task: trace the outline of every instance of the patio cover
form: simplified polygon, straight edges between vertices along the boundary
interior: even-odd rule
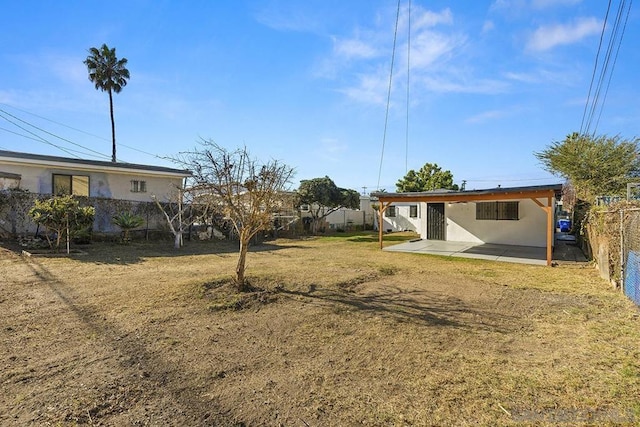
[[[458,202],[472,202],[526,199],[530,199],[546,212],[547,217],[546,260],[548,266],[552,265],[552,253],[553,247],[554,225],[553,198],[560,194],[562,190],[562,184],[503,188],[499,187],[494,189],[462,191],[442,190],[436,190],[424,192],[390,193],[378,192],[372,193],[372,197],[377,197],[379,201],[378,217],[379,239],[380,248],[383,249],[383,215],[387,208],[394,202],[443,202],[447,203]]]

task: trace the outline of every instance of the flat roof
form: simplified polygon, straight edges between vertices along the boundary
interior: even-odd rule
[[[379,199],[397,201],[423,200],[436,199],[441,201],[449,199],[454,200],[463,200],[484,199],[505,197],[512,198],[520,196],[523,197],[530,197],[538,195],[547,195],[550,193],[559,194],[562,190],[562,184],[554,184],[550,185],[527,186],[515,187],[500,187],[488,189],[476,190],[468,190],[460,191],[441,189],[423,192],[405,192],[397,193],[375,192],[370,195]]]
[[[63,163],[84,166],[115,169],[123,169],[153,172],[184,176],[191,176],[191,171],[187,170],[160,166],[146,165],[122,162],[116,162],[93,160],[55,156],[19,152],[0,150],[0,162],[3,158],[8,159],[14,159],[21,163],[35,164],[39,162],[47,163]]]

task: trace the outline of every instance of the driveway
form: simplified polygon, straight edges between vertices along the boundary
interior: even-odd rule
[[[430,240],[418,240],[385,247],[385,251],[409,252],[445,256],[480,259],[527,264],[546,265],[546,248],[542,247],[507,245],[483,243]],[[558,263],[586,263],[587,259],[582,252],[575,244],[575,240],[565,233],[557,233],[553,256],[553,262]]]

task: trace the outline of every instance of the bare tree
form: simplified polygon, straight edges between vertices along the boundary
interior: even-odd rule
[[[192,187],[186,189],[176,186],[173,191],[169,194],[165,200],[160,201],[155,194],[151,196],[157,206],[163,214],[174,237],[174,248],[178,249],[183,246],[183,237],[185,230],[198,221],[207,222],[214,213],[215,205],[208,203],[204,203],[204,200],[196,200],[199,196],[197,189]]]
[[[181,154],[177,161],[192,171],[197,202],[216,206],[232,225],[239,238],[239,254],[235,274],[235,281],[238,292],[246,291],[248,287],[245,278],[246,258],[251,239],[262,230],[268,230],[273,226],[274,214],[282,209],[289,195],[287,188],[294,173],[294,169],[274,159],[264,163],[252,158],[246,147],[230,151],[209,140],[204,140],[200,143],[203,148]]]
[[[174,248],[179,249],[183,244],[183,235],[184,231],[188,226],[184,220],[187,216],[185,214],[184,191],[182,188],[177,188],[174,192],[170,194],[168,200],[161,202],[155,194],[151,196],[158,208],[161,210],[174,237]]]

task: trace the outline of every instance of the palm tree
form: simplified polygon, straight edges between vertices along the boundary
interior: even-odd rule
[[[112,133],[112,162],[116,162],[115,126],[113,108],[113,93],[119,93],[126,84],[131,75],[126,67],[127,63],[127,59],[123,58],[119,60],[116,56],[115,48],[109,49],[107,45],[103,44],[100,49],[93,47],[88,50],[90,54],[83,63],[88,67],[89,76],[89,80],[94,83],[96,90],[100,90],[108,92],[110,105],[110,113]]]

